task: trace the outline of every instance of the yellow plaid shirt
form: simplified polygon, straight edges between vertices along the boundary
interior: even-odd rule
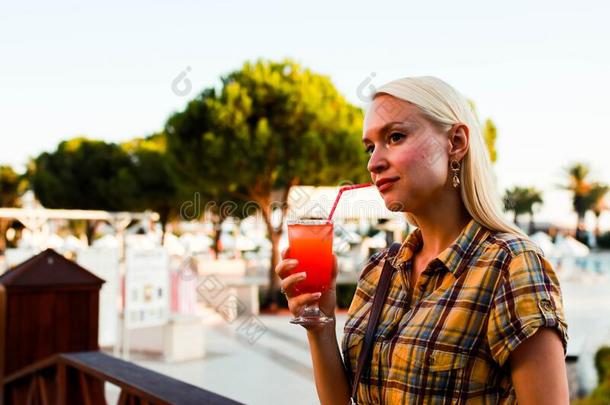
[[[421,245],[421,232],[417,229],[411,233],[393,260],[394,272],[376,332],[370,360],[361,380],[357,394],[359,404],[515,404],[516,400],[507,360],[512,351],[541,327],[557,329],[565,348],[567,343],[567,326],[564,318],[560,287],[554,271],[537,246],[530,241],[510,234],[491,232],[472,219],[454,243],[431,262],[413,287],[410,282],[411,258]],[[376,286],[385,261],[387,250],[372,257],[360,276],[357,289],[349,310],[342,345],[342,349],[347,368],[353,373],[356,369]]]

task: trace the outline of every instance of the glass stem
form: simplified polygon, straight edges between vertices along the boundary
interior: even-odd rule
[[[305,306],[303,312],[302,311],[301,317],[308,318],[316,318],[322,316],[322,314],[319,308],[319,306],[318,302],[316,302]]]

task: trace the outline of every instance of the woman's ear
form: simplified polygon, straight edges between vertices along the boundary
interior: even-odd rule
[[[460,123],[458,124],[454,124],[449,131],[448,138],[448,146],[449,148],[448,153],[451,160],[456,160],[461,161],[467,153],[469,145],[469,128],[465,125]]]

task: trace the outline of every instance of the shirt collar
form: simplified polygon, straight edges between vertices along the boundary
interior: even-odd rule
[[[434,260],[440,263],[451,273],[457,278],[464,270],[473,254],[486,238],[488,230],[472,218],[467,225],[462,230],[454,242],[440,253]],[[412,258],[414,252],[418,251],[422,243],[421,231],[418,227],[410,234],[402,245],[392,264],[396,269]]]

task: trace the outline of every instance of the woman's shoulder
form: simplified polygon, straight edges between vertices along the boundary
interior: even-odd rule
[[[506,254],[508,260],[512,259],[527,252],[530,252],[537,255],[544,256],[543,252],[539,246],[528,237],[514,233],[504,232],[490,232],[486,249],[491,250],[498,250]]]
[[[551,263],[545,256],[541,248],[529,238],[524,236],[511,233],[499,232],[491,235],[489,239],[489,244],[487,248],[491,253],[487,259],[493,259],[494,266],[491,266],[498,270],[505,280],[515,286],[520,285],[524,286],[534,283],[543,285],[560,285],[554,269]],[[496,249],[495,253],[492,249]]]

